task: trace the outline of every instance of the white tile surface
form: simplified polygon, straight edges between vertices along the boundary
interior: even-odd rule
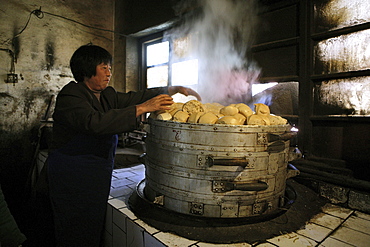
[[[130,168],[132,172],[136,172],[141,173],[145,172],[145,166],[143,164],[139,164],[141,165],[134,166]]]
[[[123,186],[125,187],[111,188],[110,193],[111,196],[115,198],[119,197],[126,196],[130,195],[133,191],[133,189],[128,186]]]
[[[292,247],[290,246],[299,247],[313,247],[317,245],[317,243],[313,240],[303,236],[296,233],[290,233],[279,236],[278,236],[268,240],[266,241],[272,243],[280,247]]]
[[[113,247],[127,247],[126,242],[126,233],[122,231],[119,227],[114,224],[113,225]]]
[[[254,246],[255,247],[275,247],[277,246],[269,243],[262,243]]]
[[[133,212],[127,208],[122,208],[119,210],[129,218],[132,220],[136,220],[137,218]]]
[[[153,235],[163,243],[169,247],[182,247],[189,246],[196,243],[198,241],[191,240],[175,235],[171,233],[164,232],[160,232],[156,234]]]
[[[127,220],[127,246],[130,247],[144,247],[144,230],[134,222],[130,220]]]
[[[368,234],[370,235],[370,221],[356,216],[352,216],[346,220],[343,224],[343,226],[356,230],[363,233]],[[370,242],[369,245],[370,247]]]
[[[323,213],[319,213],[310,219],[309,222],[314,223],[318,225],[324,226],[333,230],[337,228],[340,224],[344,222],[344,219],[331,215]]]
[[[331,237],[346,243],[351,244],[357,247],[369,247],[370,245],[370,235],[365,234],[346,227],[341,227],[331,235]]]
[[[332,230],[328,228],[312,223],[309,223],[305,225],[304,229],[298,230],[297,233],[304,236],[314,240],[317,242],[320,242],[331,233]]]
[[[158,240],[158,239],[146,232],[144,232],[144,246],[147,247],[166,247],[166,245],[165,245]]]
[[[134,183],[129,186],[131,187],[135,187],[138,183],[144,179],[144,175],[142,174],[137,174],[134,176],[129,178],[129,180],[130,180]]]
[[[108,199],[108,204],[109,204],[114,208],[119,209],[127,206],[125,202],[121,200],[115,199],[116,198],[109,200]]]
[[[203,247],[251,247],[252,245],[245,243],[241,243],[225,244],[221,244],[205,243],[201,242],[199,243],[198,243],[194,246]],[[270,246],[274,246],[272,245],[270,244]],[[268,246],[267,244],[266,247]]]
[[[145,165],[139,165],[133,167],[114,170],[112,181],[111,193],[107,209],[106,236],[108,237],[106,247],[119,247],[123,246],[140,247],[214,247],[248,247],[253,246],[247,243],[229,244],[219,244],[205,243],[187,239],[171,233],[166,233],[152,227],[136,217],[131,210],[127,207],[126,202],[138,183],[145,177]],[[275,237],[259,245],[254,245],[254,247],[291,247],[309,246],[332,247],[347,247],[351,246],[360,247],[370,247],[370,215],[328,203],[322,208],[322,212],[313,217],[309,220],[304,229],[300,229],[295,233],[290,233]],[[127,237],[130,242],[125,242]],[[110,224],[109,221],[114,222]]]
[[[127,216],[117,209],[113,209],[113,224],[114,224],[118,227],[124,232],[127,232],[126,225],[127,220]]]
[[[329,237],[330,238],[327,238],[324,242],[319,245],[319,247],[354,247],[354,245],[351,245],[347,243],[343,242],[333,238]]]
[[[140,219],[136,219],[138,220],[135,220],[135,223],[142,227],[147,232],[150,234],[154,234],[159,232],[161,231],[149,225]]]
[[[125,179],[129,177],[131,177],[135,175],[136,174],[128,170],[121,170],[123,171],[113,173],[112,176],[118,179]]]
[[[127,186],[133,184],[133,181],[129,179],[125,178],[126,179],[120,179],[112,180],[111,185],[112,188],[118,188]]]
[[[359,211],[355,211],[354,216],[356,216],[363,219],[370,221],[370,214],[366,214]]]
[[[322,209],[323,212],[340,218],[345,219],[355,210],[353,210],[345,208],[332,204],[326,204]]]

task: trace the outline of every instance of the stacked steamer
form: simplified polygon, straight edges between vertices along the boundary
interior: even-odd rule
[[[287,179],[298,174],[297,170],[288,170],[289,144],[291,136],[291,127],[284,118],[270,114],[269,107],[263,104],[256,104],[254,113],[246,104],[235,104],[224,106],[217,103],[211,103],[203,104],[195,99],[184,103],[174,103],[169,111],[155,112],[149,119],[150,127],[146,141],[147,154],[145,159],[146,171],[144,194],[148,200],[172,211],[184,214],[202,217],[223,218],[254,217],[277,214],[285,204],[284,197]]]
[[[264,104],[260,103],[255,104],[255,112],[253,112],[249,106],[243,103],[233,104],[226,106],[216,103],[209,103],[203,104],[196,100],[192,100],[185,103],[176,103],[172,105],[170,110],[166,111],[158,111],[149,116],[154,119],[171,121],[180,122],[208,124],[218,124],[241,125],[283,125],[287,124],[287,120],[279,116],[271,114],[268,106]]]

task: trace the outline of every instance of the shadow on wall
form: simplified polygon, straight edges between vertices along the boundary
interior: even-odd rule
[[[0,121],[0,181],[2,189],[10,210],[13,214],[15,219],[21,221],[24,213],[24,204],[29,196],[29,192],[27,189],[27,182],[29,178],[30,169],[35,161],[36,148],[39,141],[39,129],[41,125],[41,120],[43,119],[50,100],[50,93],[43,90],[37,91],[28,91],[22,94],[22,98],[13,96],[6,93],[0,93],[0,107],[3,117]],[[47,144],[41,143],[44,147]]]

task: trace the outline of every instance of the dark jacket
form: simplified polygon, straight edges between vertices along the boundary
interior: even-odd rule
[[[53,210],[57,245],[63,247],[85,246],[92,247],[99,246],[101,241],[100,237],[104,226],[107,201],[109,195],[117,138],[117,134],[134,130],[137,126],[136,109],[135,105],[139,104],[161,93],[168,93],[166,88],[149,89],[141,92],[118,93],[110,86],[100,93],[100,102],[91,90],[83,83],[69,82],[58,95],[53,116],[54,121],[53,128],[53,140],[47,163],[49,193]]]
[[[114,88],[108,87],[101,92],[100,103],[91,90],[90,91],[84,83],[69,82],[60,92],[57,97],[55,109],[53,116],[54,123],[53,126],[53,139],[51,149],[56,149],[61,147],[78,134],[97,135],[109,135],[122,133],[131,131],[137,128],[138,124],[136,116],[136,109],[135,105],[142,103],[155,96],[161,94],[168,93],[167,88],[154,88],[139,92],[132,92],[124,93],[116,92]]]

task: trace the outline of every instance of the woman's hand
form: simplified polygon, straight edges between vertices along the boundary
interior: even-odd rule
[[[162,94],[148,100],[142,104],[136,105],[136,115],[137,117],[145,113],[152,112],[159,110],[169,110],[171,105],[174,103],[173,98],[166,94]]]
[[[169,88],[168,86],[168,91],[171,96],[177,93],[180,93],[186,96],[192,95],[196,97],[198,101],[201,101],[201,98],[199,94],[195,91],[193,89],[181,86],[170,86]]]

